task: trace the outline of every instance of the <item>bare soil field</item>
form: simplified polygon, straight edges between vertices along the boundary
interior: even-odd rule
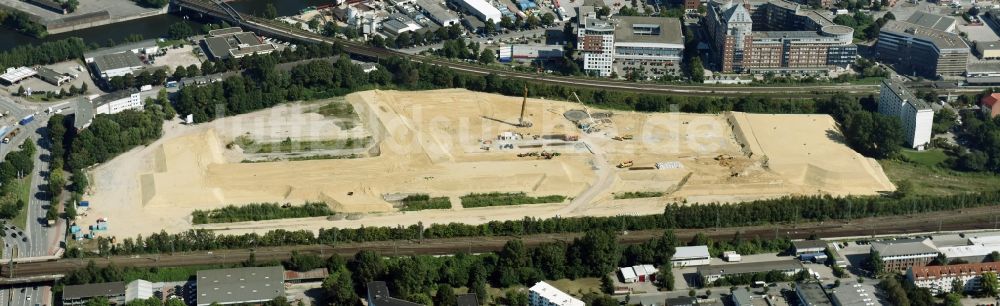
[[[329,118],[315,112],[317,103],[297,103],[191,126],[167,122],[164,137],[147,147],[136,149],[92,170],[93,186],[86,198],[93,208],[81,222],[88,225],[101,216],[115,221],[107,234],[128,237],[162,230],[177,232],[193,228],[211,229],[226,233],[261,232],[277,228],[292,230],[336,227],[387,226],[458,222],[471,224],[536,217],[659,213],[669,202],[729,202],[797,194],[872,194],[894,188],[874,161],[862,157],[837,141],[834,122],[828,116],[723,114],[709,115],[669,113],[599,112],[575,103],[529,99],[523,117],[529,124],[519,125],[522,99],[453,89],[417,92],[369,91],[348,95],[346,99],[359,115],[359,122],[345,125],[342,118]],[[372,137],[371,153],[364,158],[241,163],[248,158],[233,141],[240,136],[260,141],[322,140]],[[349,217],[330,220],[324,217],[193,226],[190,222],[190,211],[257,202],[299,203],[321,200]],[[462,208],[457,197],[476,192],[526,192],[529,196],[564,195],[570,202],[507,207]],[[393,204],[398,195],[415,193],[451,197],[453,209],[402,212]],[[613,192],[660,191],[664,197],[614,200]],[[551,159],[519,154],[560,153]],[[581,120],[566,113],[574,110],[591,118]],[[587,134],[578,125],[590,130]]]

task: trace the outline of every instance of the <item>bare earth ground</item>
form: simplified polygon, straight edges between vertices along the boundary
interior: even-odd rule
[[[113,220],[109,235],[131,236],[163,230],[177,232],[195,227],[235,233],[281,228],[291,230],[337,227],[386,226],[458,222],[471,224],[536,217],[592,215],[648,214],[662,212],[664,204],[685,199],[690,202],[737,201],[795,194],[870,194],[895,189],[876,163],[853,152],[837,140],[834,122],[826,115],[753,115],[738,113],[719,115],[617,112],[594,133],[584,134],[562,115],[569,109],[583,109],[579,104],[531,99],[524,117],[534,125],[526,129],[509,124],[518,121],[521,99],[452,89],[419,92],[367,91],[347,96],[363,121],[347,131],[338,127],[335,120],[310,112],[309,104],[292,104],[193,126],[166,123],[164,138],[147,147],[133,150],[91,171],[94,185],[86,198],[93,208],[81,222],[86,225],[103,216]],[[340,139],[373,136],[377,156],[366,158],[286,162],[238,163],[245,158],[238,148],[227,149],[225,145],[241,134],[260,141]],[[190,222],[190,211],[253,202],[301,203],[307,201],[324,201],[338,212],[352,213],[350,217],[334,221],[322,217],[193,226]],[[572,198],[568,203],[463,209],[457,197],[473,192],[524,192],[536,196],[558,194]],[[452,198],[453,209],[400,212],[383,197],[399,193],[424,193]],[[657,198],[613,200],[612,192],[659,191],[668,195]],[[614,168],[614,164],[631,159],[636,167],[651,167],[658,162],[680,163],[677,169],[640,169]],[[519,153],[544,151],[563,153],[551,160],[515,157]],[[506,132],[518,133],[518,139],[500,140],[497,135]],[[580,135],[579,141],[563,141],[558,135]],[[635,135],[633,140],[612,140],[613,135]]]

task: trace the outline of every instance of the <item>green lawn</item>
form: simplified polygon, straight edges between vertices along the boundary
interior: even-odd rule
[[[919,195],[946,195],[1000,189],[1000,176],[989,173],[969,173],[959,172],[939,167],[926,166],[937,158],[932,153],[921,157],[921,163],[890,160],[883,160],[879,161],[889,179],[895,183],[908,179],[913,185],[913,192]]]
[[[907,160],[920,165],[931,167],[938,166],[948,158],[948,157],[944,151],[937,149],[930,150],[922,151],[907,150],[903,150],[900,152]]]
[[[13,224],[19,228],[22,229],[26,228],[28,208],[29,207],[30,191],[30,178],[31,177],[12,181],[17,184],[16,189],[18,191],[19,197],[25,204],[20,210],[18,214],[13,221]]]

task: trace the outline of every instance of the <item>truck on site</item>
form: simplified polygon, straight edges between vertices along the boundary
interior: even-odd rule
[[[633,139],[633,135],[629,134],[627,134],[623,136],[614,136],[613,139],[615,140],[622,141],[627,140],[631,140]]]
[[[617,167],[618,168],[627,168],[633,166],[634,162],[630,160],[628,161],[624,161],[618,164]]]
[[[8,143],[19,133],[20,129],[21,128],[15,128],[15,129],[7,134],[5,135],[1,142],[5,144]]]
[[[19,124],[23,126],[28,124],[34,120],[34,113],[23,118],[19,121]]]

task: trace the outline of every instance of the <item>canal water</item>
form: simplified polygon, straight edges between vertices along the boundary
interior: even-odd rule
[[[195,29],[201,27],[203,21],[192,19],[186,19],[177,14],[166,14],[75,31],[50,35],[42,39],[27,36],[6,28],[0,28],[0,52],[4,51],[23,45],[31,45],[73,37],[80,37],[88,44],[95,43],[104,46],[111,40],[120,43],[133,34],[142,35],[144,39],[156,38],[165,36],[169,25],[173,23],[182,22],[188,23]],[[301,10],[310,6],[316,6],[331,3],[333,0],[238,0],[230,4],[239,11],[248,14],[264,12],[268,3],[273,3],[279,15],[284,16],[297,14]]]

